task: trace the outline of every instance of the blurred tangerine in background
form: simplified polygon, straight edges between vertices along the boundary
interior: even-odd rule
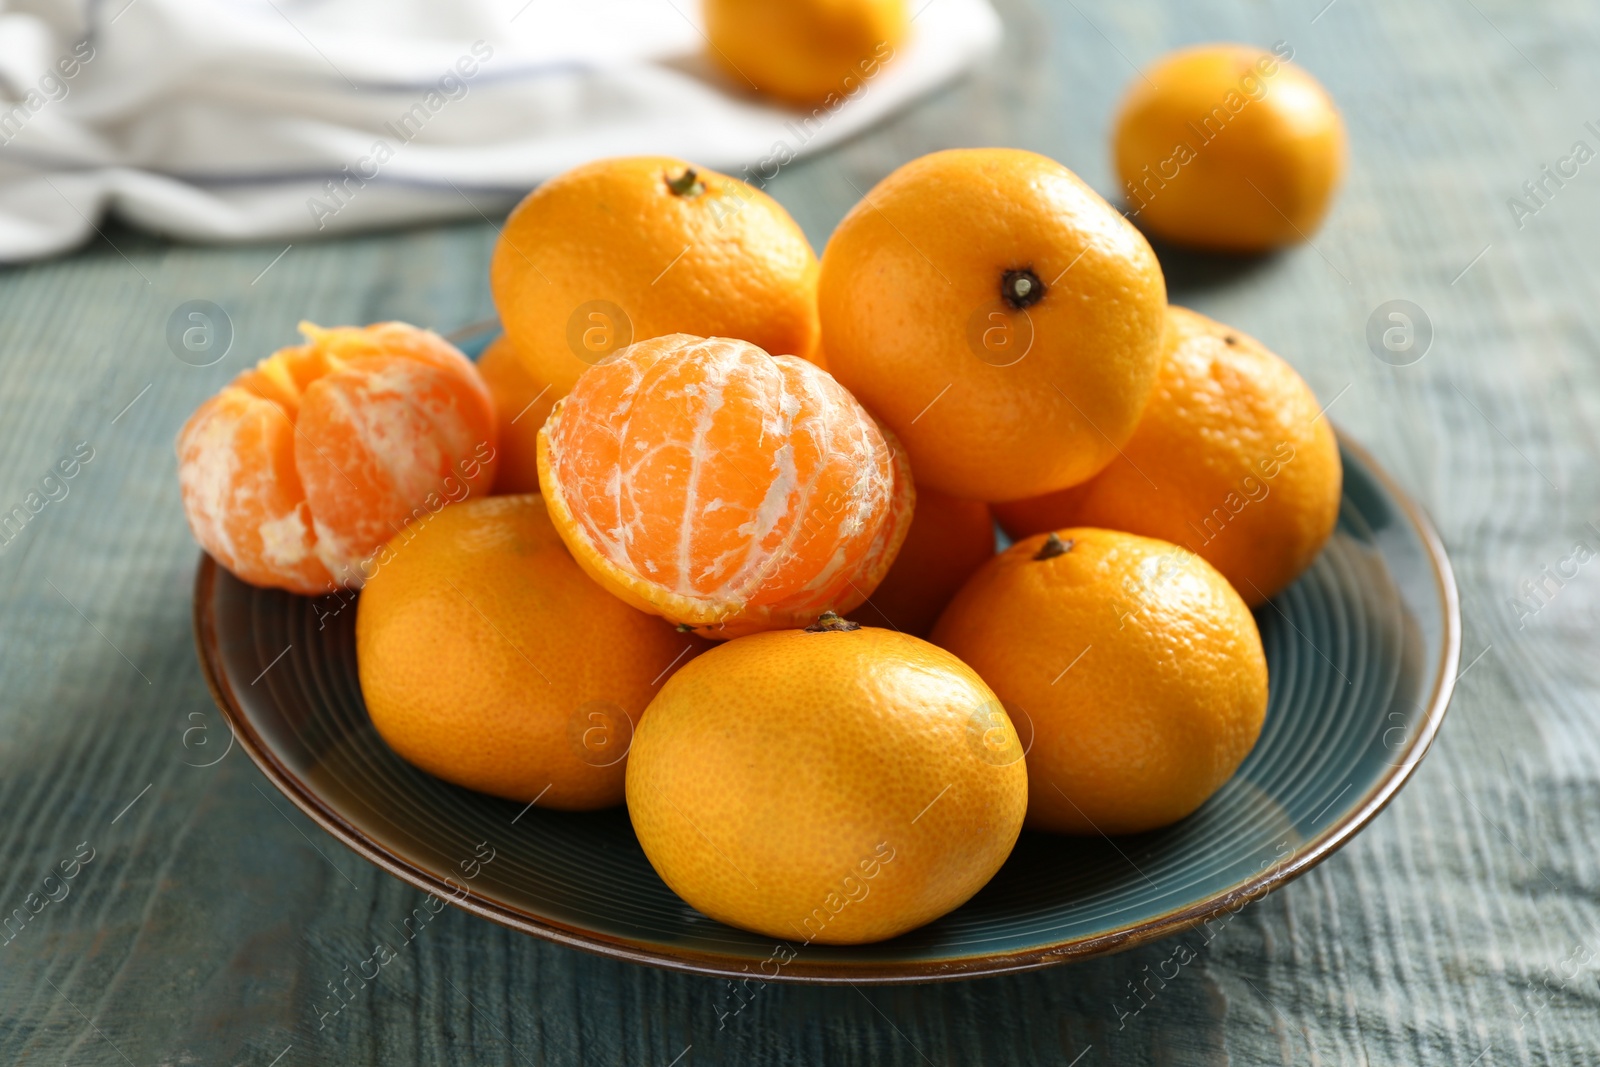
[[[909,32],[910,17],[906,0],[704,0],[703,11],[711,59],[736,83],[800,106],[813,105],[835,106],[842,98],[853,97],[892,57]]]
[[[1257,252],[1306,240],[1320,225],[1343,173],[1346,149],[1345,125],[1329,95],[1312,75],[1289,61],[1294,49],[1282,41],[1270,51],[1239,44],[1200,45],[1168,53],[1133,81],[1116,119],[1112,150],[1132,218],[1151,233],[1178,244],[1238,252]]]

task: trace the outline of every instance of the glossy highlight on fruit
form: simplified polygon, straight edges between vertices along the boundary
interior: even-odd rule
[[[490,394],[470,361],[437,334],[396,321],[364,327],[322,328],[302,322],[306,343],[282,349],[241,374],[196,410],[177,436],[178,468],[185,511],[196,540],[225,567],[248,582],[312,596],[362,584],[377,552],[387,540],[452,502],[489,493],[494,482],[498,431]]]
[[[554,522],[578,561],[601,585],[635,606],[714,638],[811,623],[823,610],[848,611],[868,596],[887,570],[909,527],[915,495],[903,457],[864,409],[825,372],[793,356],[771,356],[749,343],[729,339],[675,335],[637,343],[589,370],[552,413],[539,436],[539,474]]]

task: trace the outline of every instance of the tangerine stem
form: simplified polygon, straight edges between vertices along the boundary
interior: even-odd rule
[[[1001,296],[1012,307],[1020,310],[1031,306],[1043,298],[1046,292],[1046,286],[1031,269],[1006,271],[1001,278]]]
[[[699,180],[696,170],[691,167],[686,167],[682,174],[675,178],[667,177],[666,182],[669,189],[673,194],[681,197],[692,198],[701,194],[705,191],[704,183]]]
[[[1047,560],[1070,552],[1076,543],[1072,540],[1062,540],[1056,532],[1051,532],[1043,543],[1038,551],[1032,558],[1037,561]]]

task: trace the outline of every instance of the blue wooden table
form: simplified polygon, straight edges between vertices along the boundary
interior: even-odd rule
[[[588,957],[447,909],[336,1018],[317,1009],[420,894],[354,857],[292,808],[229,742],[195,664],[188,605],[196,554],[179,508],[172,440],[185,415],[248,362],[291,340],[298,318],[329,324],[402,318],[447,331],[493,314],[484,278],[495,231],[482,220],[333,241],[210,249],[179,245],[119,228],[71,257],[0,272],[0,511],[22,504],[31,517],[0,549],[0,913],[31,912],[0,939],[0,1062],[87,1064],[785,1064],[1567,1064],[1600,1062],[1600,677],[1594,638],[1600,607],[1600,161],[1529,198],[1524,187],[1583,143],[1600,150],[1600,8],[1583,0],[1136,2],[1003,0],[1003,49],[971,77],[843,148],[787,166],[771,186],[819,246],[862,190],[915,154],[953,145],[1010,144],[1047,152],[1114,195],[1106,138],[1113,107],[1136,68],[1176,45],[1213,38],[1288,44],[1339,100],[1351,128],[1351,174],[1315,244],[1260,260],[1230,261],[1163,251],[1172,297],[1257,335],[1301,369],[1342,427],[1370,448],[1435,517],[1455,560],[1466,622],[1462,677],[1439,743],[1400,798],[1344,852],[1226,923],[1096,961],[1016,977],[896,989],[765,987],[759,991]],[[172,312],[191,299],[217,303],[233,324],[232,350],[208,367],[177,359],[165,336]],[[1377,358],[1366,340],[1369,317],[1396,298],[1423,309],[1432,343],[1414,363]]]

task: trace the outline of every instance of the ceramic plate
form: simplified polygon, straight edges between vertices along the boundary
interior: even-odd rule
[[[1233,778],[1192,817],[1158,832],[1126,837],[1077,839],[1025,833],[999,875],[964,907],[923,928],[883,944],[847,947],[783,944],[722,925],[685,905],[656,876],[633,836],[625,810],[575,815],[526,807],[451,786],[405,764],[377,737],[364,709],[355,670],[354,597],[311,599],[246,585],[202,555],[195,585],[194,619],[200,659],[214,695],[247,754],[292,802],[346,845],[399,878],[481,916],[551,941],[619,958],[687,971],[776,980],[872,983],[915,982],[1019,971],[1126,948],[1238,908],[1302,873],[1343,845],[1383,808],[1424,755],[1447,709],[1459,658],[1459,603],[1447,556],[1429,522],[1364,451],[1341,438],[1345,483],[1338,530],[1315,564],[1296,584],[1257,612],[1270,670],[1270,704],[1259,743]]]

